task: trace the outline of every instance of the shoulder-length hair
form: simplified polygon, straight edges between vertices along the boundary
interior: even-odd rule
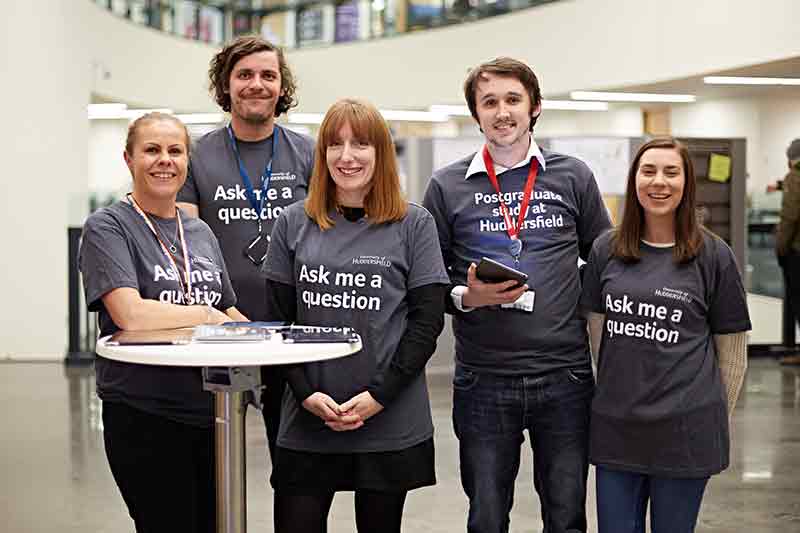
[[[673,252],[674,262],[681,263],[688,262],[695,258],[703,244],[702,228],[698,219],[696,204],[696,179],[690,156],[686,146],[673,137],[660,137],[651,140],[642,145],[637,152],[629,169],[622,220],[614,235],[613,255],[626,262],[637,262],[640,258],[640,242],[644,235],[645,224],[644,211],[638,199],[636,179],[643,154],[651,149],[673,149],[681,156],[685,180],[683,195],[675,213],[675,246]]]
[[[281,78],[281,93],[276,104],[274,116],[278,117],[298,104],[295,96],[297,85],[282,48],[256,35],[237,37],[211,58],[209,69],[209,90],[218,105],[226,112],[231,112],[231,98],[229,93],[231,72],[237,63],[246,56],[261,52],[274,52],[277,56]]]
[[[364,143],[373,146],[375,150],[374,174],[370,183],[370,188],[364,200],[364,207],[370,223],[381,223],[397,221],[404,217],[409,206],[402,194],[394,146],[388,126],[376,108],[367,102],[351,99],[344,99],[335,103],[326,114],[320,128],[316,145],[314,169],[310,180],[309,193],[304,205],[307,215],[317,223],[321,229],[325,230],[333,227],[334,223],[329,214],[336,206],[336,187],[327,164],[327,150],[330,145],[339,140],[339,133],[344,124],[349,124],[355,138]]]

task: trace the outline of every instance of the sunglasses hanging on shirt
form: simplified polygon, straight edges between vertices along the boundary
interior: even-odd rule
[[[262,222],[259,216],[257,223],[257,234],[244,250],[244,255],[256,266],[260,266],[266,259],[269,242],[269,236],[265,235],[262,235]]]
[[[260,266],[266,258],[269,241],[269,237],[262,234],[263,225],[262,218],[263,207],[270,185],[272,174],[272,166],[275,159],[277,147],[276,141],[279,130],[278,126],[274,125],[272,140],[272,152],[262,175],[262,185],[259,198],[257,199],[253,186],[240,155],[236,139],[230,123],[227,129],[232,148],[237,161],[239,173],[247,194],[247,198],[256,215],[257,227],[257,233],[242,252],[255,266]]]

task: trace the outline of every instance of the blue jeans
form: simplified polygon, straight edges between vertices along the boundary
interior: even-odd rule
[[[528,430],[534,455],[534,485],[540,499],[544,533],[586,532],[585,500],[588,469],[588,436],[591,401],[594,389],[594,381],[591,370],[558,370],[542,376],[503,376],[473,372],[457,365],[454,380],[454,427],[459,444],[462,485],[470,503],[467,529],[468,533],[508,533],[510,520],[509,515],[513,504],[514,486],[520,463],[520,446],[524,440],[523,431]]]
[[[652,533],[690,533],[694,532],[702,499],[708,478],[689,479],[667,478],[620,471],[598,466],[596,470],[597,511],[599,533],[645,533],[645,519],[648,502],[650,502],[650,521]]]

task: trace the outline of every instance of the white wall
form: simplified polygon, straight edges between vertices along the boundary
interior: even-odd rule
[[[382,107],[418,108],[434,103],[462,103],[461,84],[469,67],[494,56],[509,55],[529,62],[540,77],[545,94],[557,94],[580,88],[613,87],[686,77],[700,73],[800,56],[797,22],[800,18],[800,3],[795,0],[669,0],[567,0],[486,20],[363,43],[352,43],[290,52],[289,59],[299,79],[300,110],[323,111],[336,99],[345,96],[366,97]],[[128,102],[190,110],[214,109],[206,90],[206,70],[214,48],[141,27],[116,17],[93,4],[84,27],[99,29],[87,33],[95,69],[93,91]]]
[[[760,150],[755,163],[759,170],[760,176],[764,182],[774,181],[783,177],[788,170],[787,166],[786,149],[792,140],[800,137],[800,99],[780,99],[772,98],[762,100],[759,107],[761,115]]]
[[[82,222],[86,212],[87,132],[86,106],[89,96],[88,53],[83,40],[86,2],[63,0],[36,2],[17,0],[4,3],[0,26],[0,70],[3,74],[4,127],[0,132],[0,153],[4,164],[0,185],[0,226],[2,233],[2,259],[0,263],[0,277],[3,281],[3,304],[0,308],[0,358],[10,354],[46,354],[63,356],[66,348],[67,326],[67,225]]]
[[[164,32],[133,23],[115,15],[99,5],[82,0],[81,4],[87,4],[79,27],[87,29],[81,33],[81,39],[85,41],[90,52],[91,82],[90,91],[114,100],[149,108],[165,107],[180,111],[217,110],[207,92],[207,70],[215,48],[206,44],[170,35]]]
[[[129,191],[131,187],[130,173],[123,159],[123,152],[128,126],[128,120],[91,120],[89,124],[89,135],[88,150],[89,164],[88,183],[89,191],[103,198],[111,194],[116,195]]]
[[[759,100],[750,98],[737,98],[702,101],[692,104],[674,105],[671,109],[670,121],[672,134],[676,136],[697,137],[742,137],[748,139],[746,152],[748,179],[747,184],[748,192],[764,187],[762,168],[756,164],[760,151],[761,131],[761,117]]]
[[[612,105],[608,112],[585,112],[544,110],[536,125],[535,134],[541,137],[566,136],[642,136],[644,129],[642,110],[637,106],[616,106]]]
[[[747,190],[751,195],[762,196],[767,184],[783,177],[787,170],[785,151],[792,139],[800,137],[800,99],[765,97],[710,100],[703,101],[693,104],[674,105],[671,109],[671,123],[672,133],[677,136],[722,137],[743,137],[747,139],[747,165],[748,177]],[[774,194],[773,198],[776,202],[780,197]]]

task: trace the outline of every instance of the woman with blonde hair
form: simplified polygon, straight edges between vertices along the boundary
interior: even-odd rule
[[[123,330],[141,331],[224,323],[229,320],[246,320],[234,306],[236,301],[217,239],[205,223],[188,216],[176,206],[176,195],[186,180],[190,141],[185,125],[174,116],[152,112],[134,121],[130,126],[123,156],[133,178],[133,190],[121,201],[93,213],[84,224],[80,250],[80,265],[88,310],[98,312],[101,337]],[[200,369],[123,363],[98,356],[95,365],[98,394],[103,402],[104,442],[109,465],[138,532],[215,532],[215,499],[213,397],[203,389]]]
[[[449,279],[444,268],[433,218],[424,208],[408,202],[402,197],[394,148],[388,128],[378,111],[368,103],[350,99],[337,102],[327,112],[318,136],[315,165],[307,200],[287,208],[276,223],[264,268],[272,319],[291,320],[304,325],[355,328],[362,338],[364,348],[353,356],[295,367],[289,373],[271,482],[275,489],[275,530],[282,533],[323,533],[335,491],[355,491],[356,528],[361,532],[399,533],[406,491],[435,483],[433,430],[424,369],[443,326],[444,298]]]

